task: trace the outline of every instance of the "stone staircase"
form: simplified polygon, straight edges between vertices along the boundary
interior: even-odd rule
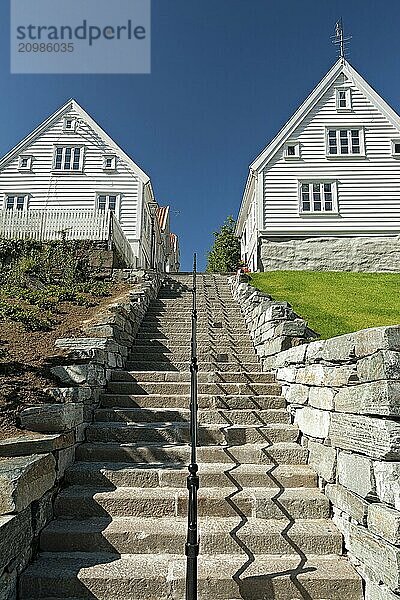
[[[150,306],[125,371],[115,371],[84,443],[78,449],[77,461],[67,473],[67,486],[56,499],[54,519],[41,535],[39,557],[21,576],[20,599],[185,600],[185,564],[184,549],[187,515],[186,475],[189,458],[189,380],[191,279],[185,274],[167,278],[156,301]],[[199,311],[199,446],[201,554],[199,558],[199,599],[204,600],[299,600],[359,600],[363,597],[359,578],[342,554],[342,537],[329,519],[328,499],[317,489],[316,476],[307,465],[307,451],[297,443],[298,429],[291,424],[280,389],[270,374],[262,373],[238,305],[232,298],[225,276],[198,275]]]

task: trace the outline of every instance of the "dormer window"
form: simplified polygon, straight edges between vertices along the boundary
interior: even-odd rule
[[[288,142],[285,146],[284,152],[284,156],[285,160],[296,160],[300,159],[300,143],[295,141],[293,142]]]
[[[75,118],[71,117],[65,117],[64,119],[64,123],[63,128],[64,132],[75,132],[76,130],[76,126],[77,122]]]
[[[32,156],[25,155],[21,155],[19,158],[19,170],[22,171],[30,171],[32,167]]]
[[[116,156],[114,155],[105,155],[103,158],[103,170],[108,171],[114,171],[116,168]]]
[[[338,88],[336,91],[336,108],[338,112],[347,112],[352,110],[352,105],[351,88]]]
[[[400,158],[400,139],[394,139],[396,140],[392,140],[392,156],[396,158]]]

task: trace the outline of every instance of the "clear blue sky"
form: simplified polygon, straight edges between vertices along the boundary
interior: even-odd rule
[[[71,97],[75,98],[151,177],[158,201],[162,204],[170,204],[173,211],[173,229],[180,235],[183,270],[191,268],[192,252],[198,250],[201,269],[205,264],[205,255],[212,243],[212,232],[218,228],[228,214],[237,215],[249,164],[288,118],[336,60],[335,50],[330,41],[336,19],[343,15],[345,28],[352,36],[349,61],[395,109],[400,112],[400,59],[398,39],[400,16],[400,0],[330,0],[152,0],[152,75],[98,76],[9,75],[9,25],[8,0],[0,0],[0,63],[1,77],[0,100],[0,152],[1,156],[46,117]]]

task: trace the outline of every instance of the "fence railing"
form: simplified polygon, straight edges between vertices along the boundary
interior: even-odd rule
[[[39,241],[48,241],[60,239],[71,240],[81,240],[104,241],[111,242],[129,268],[136,266],[136,259],[131,246],[124,233],[118,220],[111,211],[97,211],[90,209],[40,209],[18,210],[1,209],[0,214],[0,237],[7,239],[33,239]]]
[[[197,283],[196,279],[197,273],[197,257],[194,253],[193,280],[192,331],[191,342],[191,363],[190,367],[191,377],[190,422],[190,434],[191,454],[190,463],[188,467],[189,473],[187,480],[187,486],[189,494],[188,507],[188,521],[187,538],[185,550],[187,558],[186,581],[186,600],[197,600],[197,578],[199,546],[198,523],[198,496],[199,482],[197,458],[198,428],[198,369],[197,346]]]

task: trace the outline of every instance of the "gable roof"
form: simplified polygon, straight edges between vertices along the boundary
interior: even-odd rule
[[[44,121],[29,134],[18,144],[0,159],[0,169],[6,165],[14,158],[39,137],[43,133],[62,117],[73,110],[91,127],[104,142],[114,150],[116,154],[130,166],[137,177],[142,181],[144,185],[150,184],[150,178],[118,145],[74,99],[71,99],[61,107]]]
[[[268,145],[257,157],[250,166],[250,172],[247,181],[237,221],[236,231],[240,230],[242,220],[250,198],[250,191],[253,187],[255,177],[275,155],[282,147],[330,87],[342,73],[358,87],[358,88],[381,112],[395,128],[400,129],[400,117],[389,105],[345,59],[340,58],[332,67],[311,93]]]

